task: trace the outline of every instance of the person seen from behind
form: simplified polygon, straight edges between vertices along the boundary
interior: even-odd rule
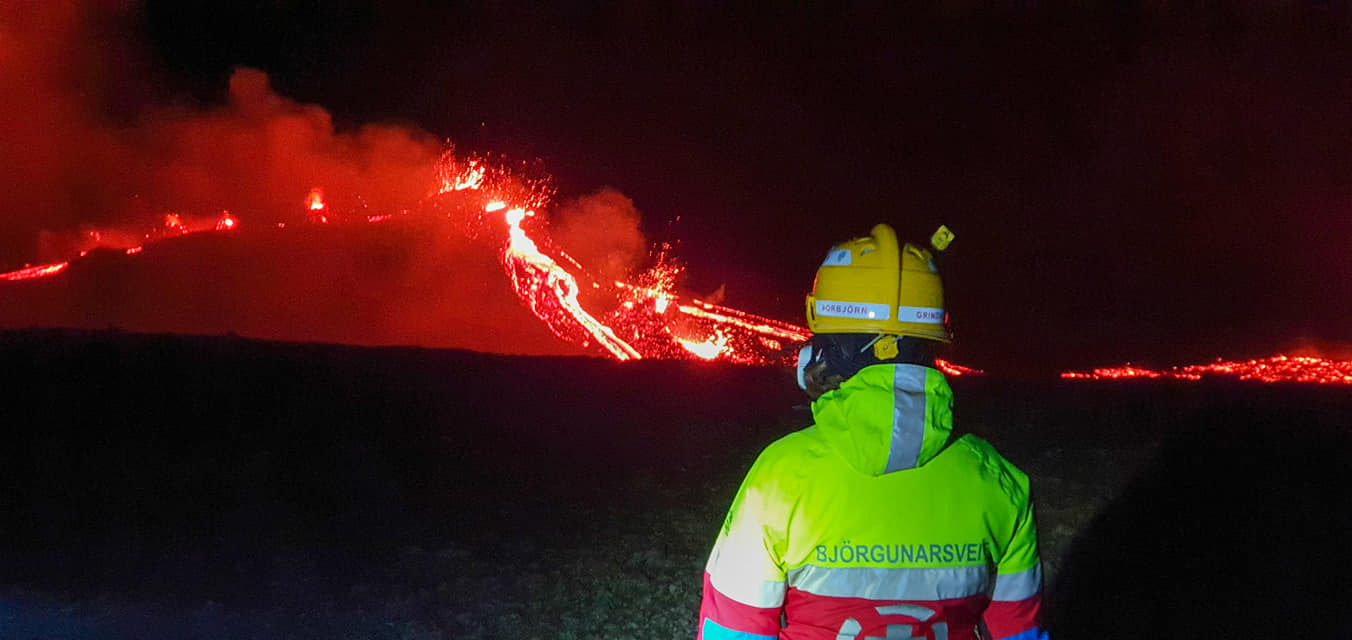
[[[983,440],[972,435],[950,438],[953,425],[952,392],[935,359],[951,341],[937,261],[954,236],[943,226],[933,235],[930,249],[899,243],[892,227],[879,223],[868,236],[833,245],[819,269],[807,305],[807,320],[813,335],[798,357],[798,384],[810,395],[814,425],[773,442],[759,455],[736,494],[706,566],[698,631],[700,640],[891,640],[1034,640],[1048,637],[1038,626],[1042,576],[1028,477]]]

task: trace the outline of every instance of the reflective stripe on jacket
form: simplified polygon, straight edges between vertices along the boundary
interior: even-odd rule
[[[952,441],[952,394],[942,372],[917,365],[872,365],[812,403],[815,425],[782,438],[763,450],[738,491],[707,563],[699,627],[702,640],[864,640],[868,638],[932,638],[936,640],[975,640],[978,624],[986,624],[985,638],[1020,640],[1045,637],[1036,625],[1042,580],[1028,478],[986,442],[970,434]]]

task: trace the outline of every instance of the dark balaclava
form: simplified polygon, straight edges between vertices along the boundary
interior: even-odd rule
[[[875,364],[914,364],[933,367],[943,343],[909,336],[897,336],[882,334],[815,334],[799,353],[797,369],[799,386],[814,400],[823,394],[839,387],[841,383],[867,366]]]

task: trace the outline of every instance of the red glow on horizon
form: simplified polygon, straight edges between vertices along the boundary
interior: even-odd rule
[[[1312,356],[1294,356],[1278,355],[1272,357],[1242,361],[1231,361],[1219,360],[1205,365],[1191,365],[1158,370],[1129,366],[1097,369],[1087,372],[1065,372],[1059,375],[1062,379],[1075,380],[1164,379],[1194,381],[1209,377],[1224,378],[1272,383],[1352,384],[1352,361],[1341,361]]]
[[[58,263],[28,267],[21,269],[4,273],[0,273],[0,280],[17,281],[44,277],[54,275],[63,271],[69,266],[69,262]]]
[[[936,368],[937,368],[950,377],[958,377],[966,375],[980,375],[985,374],[983,370],[977,369],[955,364],[943,359],[935,359]]]

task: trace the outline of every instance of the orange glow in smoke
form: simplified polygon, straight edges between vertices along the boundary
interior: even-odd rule
[[[237,221],[231,215],[227,210],[226,212],[222,212],[222,216],[218,220],[215,226],[215,231],[226,231],[234,229],[237,225]]]

